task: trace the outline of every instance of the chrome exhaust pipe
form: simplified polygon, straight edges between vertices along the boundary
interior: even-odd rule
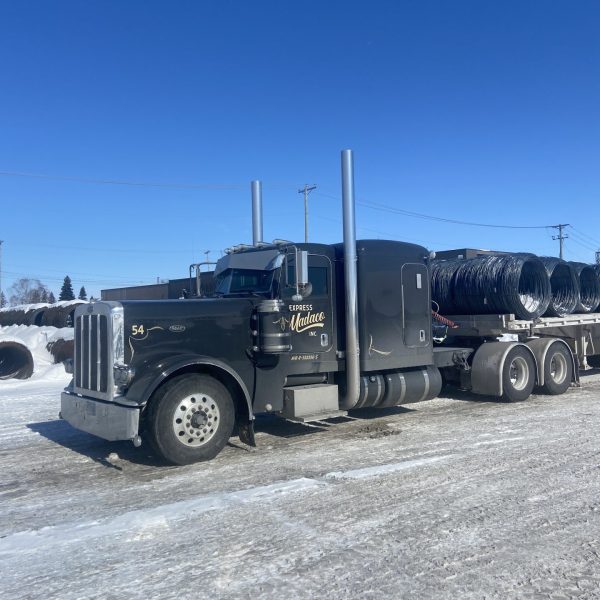
[[[253,241],[253,245],[256,246],[263,242],[263,228],[262,205],[262,182],[258,180],[254,180],[251,182],[252,202],[252,221]]]
[[[360,375],[358,321],[357,294],[357,263],[355,217],[354,176],[353,155],[352,150],[343,150],[341,154],[342,178],[343,226],[344,260],[345,302],[346,347],[345,352],[346,384],[346,393],[340,400],[340,408],[347,410],[352,408],[358,403],[360,392]]]

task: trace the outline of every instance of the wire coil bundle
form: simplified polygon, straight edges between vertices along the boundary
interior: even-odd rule
[[[440,306],[440,312],[450,314],[446,307],[453,307],[453,314],[482,314],[511,313],[520,319],[534,319],[546,312],[551,300],[550,280],[543,263],[536,256],[524,254],[484,256],[466,260],[437,262],[432,269],[432,279],[435,271],[436,285],[432,287],[432,297]]]
[[[579,295],[577,304],[574,312],[579,313],[588,313],[593,312],[600,306],[600,280],[594,267],[585,263],[571,262],[572,265],[578,277],[579,289]]]
[[[550,279],[551,293],[551,300],[547,310],[543,316],[556,317],[562,317],[572,313],[575,309],[577,305],[579,296],[579,289],[578,276],[573,266],[560,258],[552,257],[539,257],[544,265]]]
[[[455,273],[458,268],[465,260],[459,259],[433,261],[430,266],[431,270],[431,282],[432,298],[438,306],[435,311],[444,314],[458,314],[458,309],[453,300],[453,282]]]

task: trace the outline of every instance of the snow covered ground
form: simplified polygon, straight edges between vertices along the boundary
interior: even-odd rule
[[[40,379],[0,382],[0,566],[1,599],[160,598],[600,598],[600,374],[583,376],[583,386],[560,397],[533,396],[526,403],[502,404],[464,394],[386,411],[367,411],[329,424],[306,426],[264,418],[258,422],[258,448],[251,450],[233,437],[228,447],[212,462],[183,467],[161,467],[146,452],[127,443],[109,443],[75,430],[58,418],[60,391],[69,378],[55,365]]]
[[[48,344],[61,340],[71,340],[75,337],[73,328],[59,328],[48,326],[43,327],[22,325],[13,325],[0,328],[0,342],[16,342],[25,346],[31,352],[34,368],[32,379],[41,381],[55,378],[64,379],[64,366],[54,364],[54,358],[47,348]],[[5,385],[0,380],[0,398]]]

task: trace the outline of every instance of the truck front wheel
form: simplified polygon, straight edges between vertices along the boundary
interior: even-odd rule
[[[502,372],[503,388],[502,399],[507,402],[516,402],[526,400],[530,395],[535,384],[535,364],[530,352],[526,349],[520,346],[515,346],[506,356]]]
[[[232,434],[235,418],[234,404],[229,392],[219,381],[207,375],[197,374],[188,374],[177,377],[160,388],[150,402],[148,418],[148,430],[152,445],[160,456],[171,464],[184,465],[212,459],[223,449]]]

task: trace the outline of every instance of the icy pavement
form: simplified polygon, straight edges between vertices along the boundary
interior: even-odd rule
[[[386,411],[366,411],[350,419],[306,426],[262,418],[257,425],[258,449],[249,449],[235,438],[213,462],[183,467],[165,467],[129,443],[108,443],[78,431],[57,419],[60,391],[67,379],[58,370],[44,381],[0,382],[0,566],[1,599],[155,598],[600,598],[600,374],[584,376],[582,389],[572,389],[560,397],[534,396],[526,403],[502,404],[464,395]]]

